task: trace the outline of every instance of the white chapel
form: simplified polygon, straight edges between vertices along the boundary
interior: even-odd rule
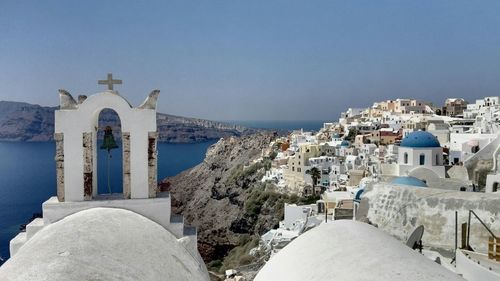
[[[98,83],[108,85],[108,90],[88,97],[82,95],[76,100],[66,91],[60,89],[60,107],[55,114],[55,123],[57,194],[42,204],[43,218],[36,219],[26,226],[26,231],[18,234],[10,243],[11,258],[0,268],[0,280],[209,280],[208,272],[197,248],[197,228],[185,226],[182,216],[172,214],[170,194],[159,192],[157,188],[157,147],[156,102],[159,95],[159,90],[153,91],[140,106],[134,107],[113,88],[113,84],[121,84],[121,80],[115,80],[110,73],[107,79]],[[97,175],[97,138],[99,113],[105,109],[113,109],[121,119],[123,174],[123,192],[118,194],[99,194]]]
[[[443,150],[437,138],[431,133],[424,131],[414,131],[406,136],[402,141],[398,153],[399,176],[414,176],[422,174],[427,175],[433,175],[434,177],[445,178],[445,169],[443,161]]]

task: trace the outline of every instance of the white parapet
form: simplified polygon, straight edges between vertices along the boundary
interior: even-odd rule
[[[41,218],[37,218],[34,220],[26,226],[27,240],[31,239],[36,233],[44,227],[44,220]]]
[[[26,232],[22,232],[20,233],[10,241],[10,248],[9,246],[10,255],[11,257],[15,255],[20,248],[24,245],[27,240],[27,236]]]
[[[171,206],[169,194],[164,194],[163,197],[144,199],[109,199],[75,202],[60,202],[56,197],[52,197],[43,203],[42,207],[43,211],[43,217],[45,224],[53,223],[67,216],[78,212],[84,210],[98,207],[113,208],[119,208],[129,210],[141,215],[161,225],[168,230],[170,226]]]
[[[457,250],[456,257],[456,271],[469,281],[496,281],[500,280],[500,263],[493,260],[489,260],[487,255],[475,252],[468,251],[464,250]]]

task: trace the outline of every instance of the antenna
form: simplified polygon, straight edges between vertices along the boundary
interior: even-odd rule
[[[420,253],[421,253],[423,248],[422,239],[421,241],[424,231],[424,227],[422,224],[415,229],[409,237],[406,243],[406,245],[414,250],[418,248]]]

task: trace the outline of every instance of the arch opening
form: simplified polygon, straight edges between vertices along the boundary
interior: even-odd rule
[[[121,120],[118,114],[114,109],[106,108],[100,111],[98,115],[97,129],[96,157],[97,156],[97,173],[96,189],[93,196],[106,195],[116,195],[116,197],[123,198],[123,156],[122,127]],[[114,149],[106,149],[108,147],[107,143],[104,139],[105,132],[107,127],[110,127],[112,136],[118,147]]]

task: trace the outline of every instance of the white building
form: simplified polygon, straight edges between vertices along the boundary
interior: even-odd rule
[[[483,112],[482,110],[486,107],[495,107],[499,105],[500,105],[499,98],[498,96],[493,96],[489,97],[486,97],[482,99],[478,99],[475,103],[468,104],[466,110],[464,110],[464,118],[467,119],[472,119],[476,118],[476,116],[481,114]]]
[[[449,159],[450,163],[456,164],[465,161],[474,154],[481,149],[487,145],[497,137],[497,134],[490,134],[468,133],[450,133]]]
[[[168,193],[159,193],[157,188],[156,101],[160,91],[154,91],[139,107],[133,107],[116,91],[107,91],[85,98],[80,98],[77,103],[68,92],[60,90],[60,109],[55,112],[57,195],[48,199],[42,206],[43,218],[36,219],[26,226],[26,232],[19,233],[10,243],[11,258],[0,268],[0,279],[14,281],[39,280],[159,280],[209,280],[208,272],[197,248],[197,229],[185,226],[182,217],[171,213],[171,199]],[[122,127],[123,163],[123,192],[116,194],[99,194],[97,186],[97,125],[100,112],[106,108],[114,110],[120,118]]]
[[[401,143],[398,154],[399,174],[402,175],[410,175],[418,170],[423,171],[428,171],[436,175],[441,178],[445,178],[445,168],[443,162],[443,150],[441,147],[439,142],[435,136],[430,133],[423,131],[415,131],[406,136]]]

